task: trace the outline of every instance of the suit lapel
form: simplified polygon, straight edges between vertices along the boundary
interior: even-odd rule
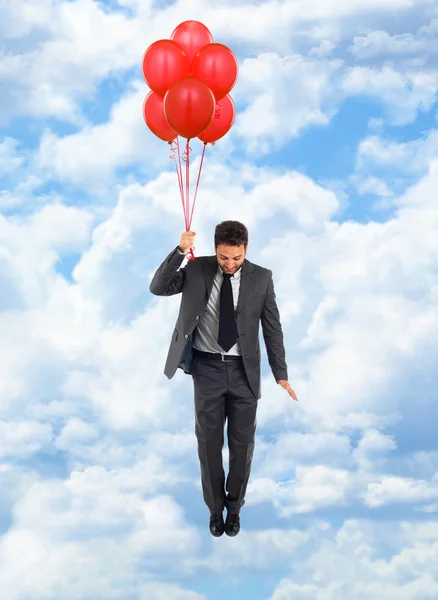
[[[242,266],[241,274],[241,278],[237,311],[241,310],[244,304],[248,298],[253,287],[254,281],[253,277],[254,271],[254,265],[246,259],[245,259]],[[203,263],[203,268],[206,287],[207,299],[209,298],[211,293],[215,276],[217,271],[218,265],[216,256],[209,256]]]

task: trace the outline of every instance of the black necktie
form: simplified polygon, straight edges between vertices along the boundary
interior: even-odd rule
[[[231,278],[231,274],[223,273],[223,281],[220,294],[219,327],[218,343],[224,350],[226,353],[236,343],[237,333],[237,329],[234,312],[234,306],[232,290],[230,278]]]

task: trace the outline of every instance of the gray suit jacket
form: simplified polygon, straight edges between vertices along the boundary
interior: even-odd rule
[[[271,270],[256,265],[245,259],[242,266],[240,289],[237,310],[237,324],[239,340],[245,371],[252,391],[256,399],[261,398],[261,382],[259,332],[259,326],[261,322],[269,363],[276,381],[288,379],[282,328],[274,290]],[[207,305],[218,265],[216,255],[197,257],[194,262],[189,261],[186,266],[177,271],[184,259],[175,248],[166,258],[157,270],[150,284],[150,293],[159,296],[168,296],[183,293],[178,317],[173,333],[164,371],[169,380],[173,377],[178,367],[186,373],[190,375],[194,353],[192,345],[194,330]]]

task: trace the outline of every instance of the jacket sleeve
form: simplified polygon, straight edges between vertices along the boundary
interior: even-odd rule
[[[276,301],[274,286],[272,276],[272,271],[270,271],[270,276],[268,284],[267,292],[261,318],[262,329],[266,347],[269,364],[276,381],[283,380],[288,380],[288,376],[282,328],[280,321],[280,316]]]
[[[159,296],[171,296],[182,292],[184,284],[185,272],[185,267],[177,270],[185,258],[185,255],[178,252],[178,248],[175,248],[166,258],[156,271],[150,283],[149,289],[152,294]]]

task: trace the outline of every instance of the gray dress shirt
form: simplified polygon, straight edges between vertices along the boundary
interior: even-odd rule
[[[214,279],[211,293],[205,310],[203,314],[200,318],[197,326],[193,334],[193,347],[201,351],[228,355],[241,356],[240,345],[237,338],[236,344],[227,352],[218,344],[219,320],[220,292],[223,280],[223,271],[219,265]],[[232,288],[234,307],[235,311],[237,308],[240,288],[241,274],[241,266],[230,278]],[[177,247],[177,251],[180,255],[184,255]]]

